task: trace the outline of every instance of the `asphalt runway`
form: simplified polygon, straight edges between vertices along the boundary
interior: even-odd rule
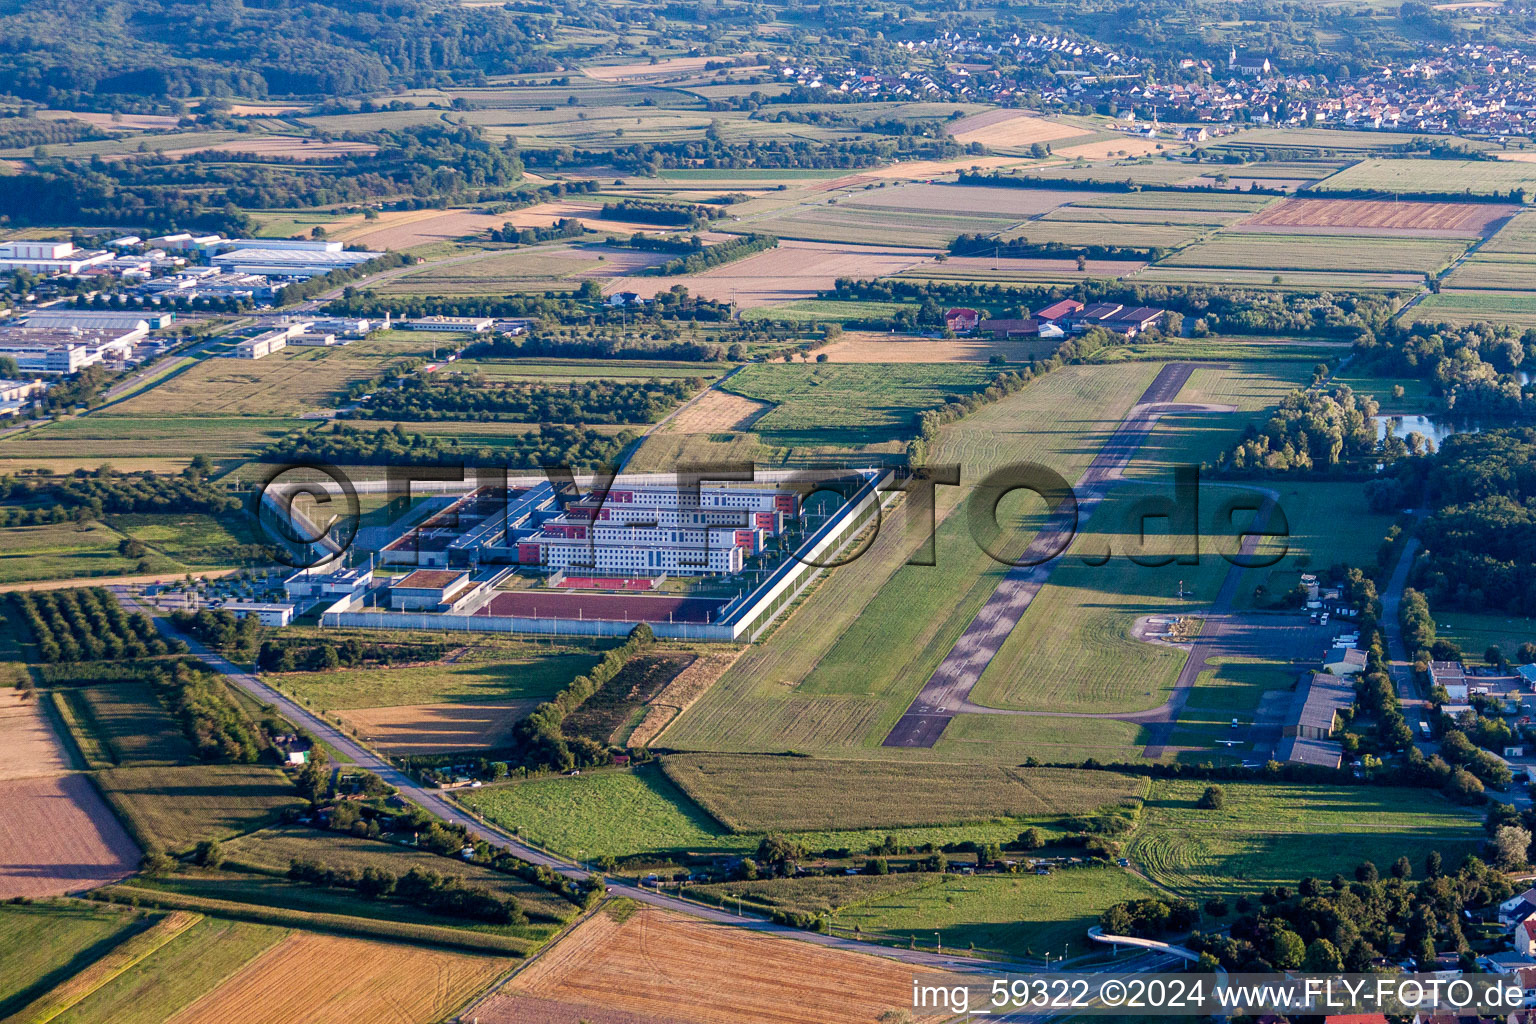
[[[965,703],[978,680],[1049,577],[1055,558],[1037,565],[1017,565],[1008,572],[881,745],[888,747],[932,747]],[[1065,505],[1053,512],[1019,561],[1030,562],[1048,551],[1065,549],[1073,531],[1081,528],[1101,499],[1106,486],[1114,482],[1142,444],[1160,415],[1189,407],[1171,403],[1191,376],[1194,364],[1174,363],[1164,366],[1137,403],[1098,452],[1076,485],[1077,501],[1075,513]]]

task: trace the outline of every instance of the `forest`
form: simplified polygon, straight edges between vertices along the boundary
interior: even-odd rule
[[[70,109],[104,110],[135,109],[149,101],[157,107],[200,96],[285,96],[346,95],[398,87],[480,82],[486,75],[556,70],[559,64],[536,47],[539,36],[553,30],[555,18],[496,6],[441,5],[424,0],[392,0],[387,11],[337,0],[313,0],[291,5],[240,0],[211,5],[190,0],[140,0],[134,4],[83,0],[0,0],[0,92]]]

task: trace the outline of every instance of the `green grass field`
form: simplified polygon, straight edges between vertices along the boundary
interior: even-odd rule
[[[124,767],[179,764],[195,760],[195,753],[179,724],[159,701],[148,683],[125,682],[66,690],[63,695],[80,714],[79,718],[106,747],[114,763]]]
[[[847,933],[857,926],[864,936],[901,944],[914,940],[919,949],[941,943],[946,951],[998,952],[1012,956],[1076,956],[1091,951],[1086,929],[1097,923],[1098,915],[1114,903],[1157,895],[1154,889],[1124,870],[1108,867],[1063,869],[1046,876],[944,876],[935,883],[846,909],[835,915],[835,929]]]
[[[130,559],[119,554],[118,546],[124,538],[120,533],[100,523],[62,524],[0,528],[0,584],[120,575],[139,572],[140,559]],[[162,555],[152,553],[146,558],[149,572],[175,572],[182,568],[181,564]]]
[[[1192,898],[1253,892],[1276,884],[1293,884],[1307,876],[1330,878],[1369,858],[1381,868],[1406,855],[1419,871],[1429,850],[1437,849],[1452,865],[1482,841],[1481,815],[1423,790],[1364,786],[1313,786],[1285,783],[1223,783],[1227,806],[1216,812],[1197,808],[1204,782],[1155,780],[1140,823],[1126,850],[1135,867],[1159,884]]]
[[[187,850],[202,839],[226,839],[268,825],[284,808],[303,806],[296,790],[281,772],[271,768],[237,765],[204,765],[184,767],[118,768],[92,776],[135,840],[169,851]]]
[[[574,648],[541,649],[534,644],[500,643],[489,647],[473,648],[452,663],[346,669],[333,671],[285,673],[272,677],[277,686],[310,706],[327,710],[524,699],[547,699],[597,662],[599,656],[591,651]]]
[[[1479,255],[1516,254],[1536,254],[1536,213],[1529,211],[1522,211],[1513,217],[1479,249]]]
[[[1006,818],[1087,813],[1101,807],[1134,800],[1144,793],[1144,780],[1109,773],[937,763],[898,763],[729,754],[676,754],[662,760],[667,777],[718,821],[740,832],[790,831],[929,826]]]
[[[301,419],[281,417],[202,415],[194,419],[156,414],[147,409],[145,415],[129,415],[114,411],[110,413],[99,413],[52,422],[0,440],[0,470],[44,466],[61,473],[83,467],[92,469],[105,463],[127,473],[149,468],[158,472],[180,472],[195,454],[202,453],[223,464],[250,458],[278,438],[305,424]],[[194,430],[197,438],[197,451],[190,450],[186,440]],[[148,404],[158,388],[145,393],[142,400]]]
[[[1456,325],[1485,321],[1520,328],[1536,327],[1536,297],[1526,293],[1485,291],[1481,292],[1445,292],[1429,295],[1405,315],[1416,321],[1431,323],[1447,322]]]
[[[54,1018],[54,1024],[159,1024],[175,1015],[289,934],[285,928],[207,917]]]
[[[804,878],[763,878],[751,881],[738,881],[687,887],[687,895],[736,910],[738,896],[743,907],[755,907],[769,910],[782,909],[821,914],[877,900],[881,900],[938,883],[938,874],[923,872],[904,872],[884,875],[815,875]]]
[[[1444,279],[1444,286],[1454,289],[1530,291],[1536,288],[1536,255],[1495,253],[1486,255],[1480,250]]]
[[[991,592],[1005,570],[971,538],[962,503],[972,485],[997,466],[1022,461],[1040,462],[1072,481],[1080,475],[1108,432],[1157,374],[1159,365],[1150,362],[1111,367],[1067,367],[945,428],[930,461],[962,465],[962,487],[938,487],[934,565],[904,565],[927,538],[926,521],[917,533],[901,511],[888,516],[868,552],[832,574],[765,642],[750,648],[709,692],[661,736],[667,747],[695,750],[865,750],[876,756],[882,739]],[[997,763],[1019,751],[1013,747],[1006,755],[972,749],[956,759]]]
[[[724,389],[776,406],[752,425],[766,444],[790,448],[818,448],[889,446],[915,435],[915,412],[941,404],[948,395],[974,392],[983,389],[996,372],[985,367],[965,364],[752,364],[728,381]]]
[[[1168,257],[1158,266],[1256,269],[1282,274],[1291,271],[1314,272],[1324,271],[1425,273],[1439,270],[1465,249],[1465,241],[1425,238],[1397,238],[1266,234],[1230,232],[1220,234]]]
[[[1523,188],[1529,191],[1536,185],[1536,167],[1528,163],[1512,161],[1472,161],[1425,159],[1373,159],[1360,161],[1323,180],[1317,187],[1318,192],[1363,189],[1397,192],[1427,191],[1453,193],[1470,192],[1476,194],[1508,193],[1512,189]]]
[[[229,528],[237,524],[226,524],[211,516],[197,514],[145,515],[114,515],[107,518],[108,525],[125,535],[139,540],[165,556],[190,567],[215,566],[228,563],[228,550],[245,541]]]
[[[742,319],[748,321],[779,321],[800,324],[825,323],[845,323],[851,320],[859,320],[889,318],[906,309],[914,308],[910,303],[806,299],[778,305],[759,307],[743,312]]]
[[[1480,661],[1489,645],[1498,645],[1505,657],[1513,661],[1521,644],[1536,640],[1536,619],[1512,617],[1497,613],[1475,613],[1435,609],[1434,616],[1437,626],[1437,637],[1450,640],[1459,645],[1471,661]]]
[[[629,771],[588,772],[578,777],[560,777],[497,785],[459,794],[463,805],[521,836],[567,855],[589,857],[684,853],[744,853],[757,849],[761,834],[727,832],[654,767]],[[787,834],[810,851],[844,848],[862,850],[892,834],[901,844],[943,843],[965,841],[1012,841],[1023,828],[1036,823],[1049,835],[1054,831],[1047,820],[1019,818],[971,825],[913,828],[802,831]]]
[[[5,1019],[60,982],[84,969],[132,932],[148,923],[138,914],[122,908],[90,905],[69,901],[0,905],[0,987],[0,1019]]]

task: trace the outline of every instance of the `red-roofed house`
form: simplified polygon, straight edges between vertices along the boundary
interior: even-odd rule
[[[1325,1019],[1326,1024],[1387,1024],[1387,1019],[1385,1015],[1380,1013],[1361,1013],[1359,1014],[1350,1014],[1328,1015]]]
[[[975,309],[961,307],[948,310],[944,315],[945,326],[956,333],[974,330],[980,323],[984,314]]]

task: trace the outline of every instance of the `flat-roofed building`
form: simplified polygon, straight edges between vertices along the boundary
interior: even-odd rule
[[[230,611],[238,618],[256,617],[262,625],[278,627],[286,626],[291,623],[295,610],[295,605],[285,603],[226,601],[220,609]]]
[[[20,370],[29,373],[72,373],[99,362],[125,360],[136,342],[145,336],[147,328],[100,330],[91,330],[22,326],[0,326],[0,354],[14,358]]]
[[[24,380],[0,379],[0,416],[17,416],[23,408],[46,389],[46,384],[40,380]]]
[[[491,330],[494,322],[491,318],[431,316],[416,318],[401,324],[403,329],[429,331],[484,333]]]
[[[36,274],[75,274],[87,268],[113,260],[113,254],[107,250],[89,251],[80,249],[69,241],[40,241],[14,240],[0,244],[0,273],[21,270]]]
[[[389,603],[391,608],[398,610],[435,610],[440,606],[449,604],[458,593],[471,585],[470,574],[467,570],[443,569],[418,569],[391,583],[389,590]]]
[[[288,346],[289,335],[285,332],[271,332],[239,342],[235,349],[235,358],[254,360],[263,358]]]
[[[210,264],[223,271],[280,277],[307,278],[322,275],[338,269],[354,267],[383,255],[379,252],[317,251],[288,248],[279,249],[246,248],[217,254],[210,259]]]

